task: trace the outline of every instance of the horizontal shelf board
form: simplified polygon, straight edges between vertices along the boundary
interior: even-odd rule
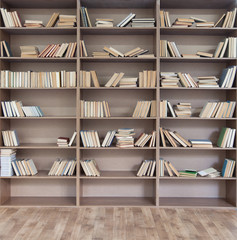
[[[130,62],[152,62],[156,61],[157,58],[156,57],[150,58],[146,58],[130,57],[115,57],[105,58],[85,57],[82,57],[78,58],[82,61],[87,62],[125,62],[123,63]]]
[[[85,150],[156,150],[156,147],[81,147],[78,149]]]
[[[41,120],[57,119],[76,119],[76,116],[47,116],[43,117],[0,117],[0,119],[9,120],[7,119],[12,120],[34,120],[32,119]]]
[[[0,149],[6,149],[4,148],[10,149],[8,148],[17,149],[64,149],[62,150],[69,149],[67,150],[72,149],[76,149],[76,146],[66,147],[58,147],[56,143],[55,144],[51,143],[45,144],[38,143],[40,144],[32,143],[23,143],[21,144],[19,145],[21,146],[14,147],[14,146],[12,147],[0,146]]]
[[[67,87],[63,88],[64,87],[60,88],[21,88],[23,87],[19,88],[15,88],[11,87],[12,88],[0,88],[0,90],[42,90],[40,91],[45,90],[74,90],[78,89],[75,87],[71,87],[69,88],[70,87],[65,88]]]
[[[150,88],[142,87],[79,87],[80,90],[155,90],[158,88],[154,87]]]
[[[214,121],[219,120],[223,120],[221,121],[225,120],[223,121],[230,120],[237,120],[237,118],[208,118],[192,117],[167,117],[163,118],[163,117],[159,119],[164,120],[216,120]]]
[[[134,179],[138,180],[147,179],[156,179],[156,177],[147,177],[145,176],[141,177],[137,177],[136,175],[137,171],[101,171],[101,176],[99,177],[91,177],[89,176],[81,175],[80,178],[85,179],[118,179]]]
[[[101,118],[97,117],[89,118],[84,117],[80,117],[81,120],[154,120],[157,118],[155,117],[150,117],[142,118],[126,117],[102,117],[104,118],[100,117]]]
[[[160,150],[186,150],[184,151],[189,150],[212,150],[216,151],[217,150],[228,151],[233,150],[231,151],[236,151],[237,149],[237,148],[225,148],[217,147],[209,148],[205,148],[201,147],[203,148],[191,147],[160,147]]]
[[[77,33],[77,27],[71,28],[56,27],[52,27],[46,28],[47,27],[35,28],[28,28],[24,27],[20,28],[19,27],[15,28],[12,28],[0,27],[0,30],[8,34],[15,35],[54,35],[76,35]]]
[[[0,57],[0,61],[1,60],[9,62],[50,62],[54,63],[55,61],[55,63],[60,62],[76,62],[77,58],[76,57],[70,58],[29,58],[13,57]]]
[[[80,205],[83,206],[130,206],[128,207],[137,206],[155,206],[155,203],[154,198],[148,197],[81,197],[80,200]]]
[[[6,207],[7,206],[17,206],[15,207],[22,206],[51,206],[55,207],[66,206],[76,206],[76,197],[11,197],[11,198],[2,204],[2,206]]]
[[[174,91],[179,90],[177,91],[184,90],[196,90],[203,91],[201,90],[210,91],[217,91],[221,90],[224,91],[237,90],[237,88],[236,87],[228,88],[187,88],[183,87],[173,88],[169,88],[161,87],[158,89],[163,90],[176,90]]]
[[[194,62],[206,63],[204,62],[217,63],[225,62],[236,61],[237,59],[237,58],[207,58],[203,57],[197,58],[191,58],[175,57],[160,57],[160,62],[192,62],[196,63]]]
[[[83,34],[88,35],[151,35],[156,33],[156,27],[118,27],[114,26],[116,27],[82,27],[80,28],[82,36]]]
[[[237,28],[219,28],[221,27],[211,28],[193,27],[187,27],[189,28],[183,27],[161,27],[160,30],[160,34],[167,35],[225,35],[223,36],[234,34],[232,33],[236,33],[237,29]]]
[[[175,197],[160,197],[159,201],[160,207],[200,207],[214,208],[218,207],[227,208],[234,208],[235,206],[225,200],[226,199],[220,198],[195,198]]]
[[[200,181],[198,180],[204,181],[202,180],[207,181],[221,181],[219,180],[223,181],[227,180],[236,181],[236,178],[232,177],[231,178],[223,177],[218,177],[214,178],[208,177],[199,177],[201,176],[197,177],[172,177],[167,176],[163,177],[159,177],[160,180],[169,180],[173,181],[180,180],[191,180]]]
[[[0,178],[9,179],[66,179],[64,180],[69,179],[76,179],[76,176],[48,176],[49,169],[48,171],[44,170],[40,170],[39,172],[38,170],[38,174],[31,176],[16,176],[4,177],[0,176]]]

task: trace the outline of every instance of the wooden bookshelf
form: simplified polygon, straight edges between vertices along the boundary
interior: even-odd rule
[[[103,87],[114,72],[124,72],[126,76],[138,77],[138,73],[144,70],[187,72],[194,75],[220,75],[223,68],[237,64],[237,58],[189,58],[159,57],[160,39],[175,40],[181,52],[190,54],[198,48],[201,50],[212,49],[222,38],[236,36],[237,32],[237,24],[232,28],[176,28],[159,26],[159,9],[169,10],[172,21],[179,16],[185,17],[194,16],[215,21],[225,12],[237,7],[234,0],[191,1],[185,0],[138,0],[130,1],[108,0],[54,0],[50,1],[14,0],[0,0],[0,6],[12,11],[16,10],[22,19],[43,20],[45,26],[53,13],[77,15],[77,27],[71,28],[52,27],[48,28],[6,28],[0,19],[0,39],[8,41],[14,57],[0,57],[0,70],[23,71],[65,71],[95,70],[102,87],[79,87],[79,74],[77,74],[77,88],[0,88],[0,101],[20,100],[26,105],[36,105],[42,107],[45,117],[6,117],[0,116],[0,130],[17,129],[21,145],[13,148],[17,149],[17,158],[33,158],[39,173],[34,176],[24,176],[0,177],[0,206],[76,206],[80,207],[95,206],[122,206],[135,207],[139,206],[158,207],[194,207],[234,209],[237,205],[237,185],[236,170],[232,178],[210,178],[158,177],[158,167],[156,169],[156,175],[152,177],[137,177],[136,173],[142,161],[146,159],[155,159],[158,166],[161,157],[172,162],[177,169],[191,168],[204,169],[212,166],[220,170],[225,158],[237,159],[237,148],[236,141],[233,148],[220,148],[216,146],[217,138],[222,127],[237,128],[236,112],[233,118],[203,118],[195,117],[185,118],[159,117],[159,107],[157,109],[157,117],[133,118],[132,113],[138,100],[157,100],[159,106],[159,101],[165,99],[170,99],[172,103],[191,101],[196,107],[203,107],[203,102],[209,100],[218,101],[237,100],[237,88],[236,79],[233,88],[161,88],[159,74],[157,74],[157,86],[153,88],[137,88]],[[136,133],[135,139],[143,132],[150,133],[156,131],[156,147],[140,147],[118,148],[114,144],[110,147],[83,147],[80,138],[80,130],[97,130],[102,139],[109,130],[120,128],[134,128]],[[34,45],[39,47],[40,51],[49,43],[75,42],[79,45],[80,40],[85,40],[89,56],[81,58],[77,47],[77,56],[72,58],[20,58],[19,45]],[[186,138],[210,138],[214,144],[213,148],[160,147],[159,127],[174,129]],[[111,46],[123,53],[138,46],[149,50],[156,57],[148,58],[124,57],[92,58],[92,51],[102,51],[104,46]],[[111,111],[111,117],[93,118],[80,117],[80,100],[96,101],[107,100]],[[48,176],[48,172],[56,158],[77,159],[77,167],[75,176]],[[131,12],[136,14],[136,18],[155,17],[156,27],[141,28],[117,27],[115,26]],[[86,177],[82,171],[79,160],[95,159],[101,171],[101,177]],[[76,144],[70,147],[58,147],[56,141],[59,136],[71,137],[75,130],[77,131]],[[80,6],[87,7],[93,27],[83,27],[80,18]],[[113,18],[115,27],[105,28],[95,28],[95,18]],[[2,149],[10,148],[3,146],[1,138],[0,143]]]

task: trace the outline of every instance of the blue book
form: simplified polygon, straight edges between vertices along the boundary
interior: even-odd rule
[[[226,84],[226,80],[227,82],[226,77],[229,69],[233,67],[232,65],[231,67],[230,67],[223,69],[222,73],[219,80],[219,86],[223,88]]]
[[[224,177],[227,165],[228,161],[229,160],[225,159],[224,162],[221,173],[222,177]]]

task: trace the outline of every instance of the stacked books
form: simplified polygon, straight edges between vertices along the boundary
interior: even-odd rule
[[[80,40],[79,46],[80,48],[80,57],[88,57],[88,54],[84,40]]]
[[[9,44],[4,40],[5,41],[0,41],[0,57],[12,57],[13,55],[10,48]]]
[[[82,26],[85,27],[92,27],[92,26],[89,16],[88,12],[86,7],[81,7],[80,12],[81,12],[80,16],[81,14]]]
[[[133,18],[135,18],[136,14],[131,13],[119,23],[118,22],[117,27],[124,27],[128,25]]]
[[[172,117],[176,117],[176,114],[171,104],[168,100],[161,100],[160,103],[160,117],[163,118],[171,116]]]
[[[20,145],[19,140],[17,135],[16,130],[5,130],[7,131],[2,131],[3,145],[9,147],[19,146]]]
[[[74,43],[62,43],[61,45],[59,44],[51,44],[47,45],[43,51],[38,55],[38,57],[45,58],[63,57],[70,58],[74,57],[76,52],[77,43],[76,42]]]
[[[170,129],[165,129],[161,127],[160,127],[161,145],[161,146],[166,147],[167,147],[167,145],[174,147],[191,147],[191,146],[190,142],[180,135],[178,132],[169,130]]]
[[[1,13],[3,21],[5,27],[22,27],[22,25],[18,14],[16,11],[10,12],[9,12],[4,8],[0,8]]]
[[[43,22],[44,21],[38,20],[25,20],[24,27],[37,28],[44,27]]]
[[[193,25],[195,22],[195,20],[190,18],[177,18],[173,24],[172,23],[172,27],[189,27],[193,26]]]
[[[59,13],[53,13],[51,17],[46,26],[47,27],[54,27],[59,17]]]
[[[199,115],[200,118],[232,118],[235,111],[236,102],[232,101],[228,101],[226,102],[207,102],[203,108]]]
[[[160,10],[160,27],[171,27],[171,23],[169,15],[169,12],[168,11]]]
[[[94,87],[100,87],[100,85],[95,71],[82,71],[81,69],[79,76],[79,86],[82,87],[91,87],[92,83],[93,80]]]
[[[221,173],[222,177],[233,177],[233,173],[235,168],[235,160],[227,159],[225,159],[224,162],[223,167]]]
[[[231,66],[229,67],[224,69],[222,72],[221,77],[220,75],[219,86],[222,88],[231,88],[233,85],[235,79],[237,66]]]
[[[110,117],[110,111],[109,106],[107,101],[86,101],[82,100],[80,101],[81,111],[81,117]]]
[[[131,78],[125,77],[127,78],[122,78],[119,82],[119,87],[127,88],[132,87],[137,87],[137,82],[138,78],[134,77],[136,78],[132,77]]]
[[[143,72],[139,72],[139,87],[156,87],[156,83],[157,79],[156,80],[157,75],[156,71],[148,70],[144,70]]]
[[[180,78],[179,78],[177,73],[173,72],[160,72],[160,77],[161,87],[170,88],[176,88],[181,86],[180,83]]]
[[[57,24],[57,27],[75,27],[76,25],[76,15],[59,15],[59,20]]]
[[[1,171],[1,177],[13,176],[12,161],[14,161],[16,158],[16,150],[10,149],[1,149],[0,151],[0,155]]]
[[[38,172],[36,167],[32,159],[17,159],[12,161],[12,166],[17,177],[18,176],[32,176],[37,174]]]
[[[50,176],[72,176],[74,174],[76,166],[76,161],[75,159],[69,160],[57,159],[53,164],[48,174]]]
[[[132,19],[132,27],[154,27],[155,25],[155,19],[153,18],[137,18],[135,19],[136,18]]]
[[[178,103],[178,104],[174,106],[174,111],[178,118],[179,117],[191,117],[192,113],[191,108],[192,110],[191,103]]]
[[[190,178],[195,177],[193,178],[197,177],[197,171],[195,170],[189,169],[185,169],[187,170],[179,171],[180,177],[192,177]]]
[[[124,75],[124,73],[122,72],[118,73],[114,73],[110,79],[109,79],[105,85],[105,87],[116,87],[117,85],[123,77]]]
[[[215,27],[219,27],[217,26],[224,28],[233,28],[235,24],[236,14],[237,9],[236,8],[232,11],[227,11],[227,13],[224,13],[215,24]]]
[[[156,116],[156,101],[154,100],[150,101],[138,101],[132,116],[133,117],[139,118],[154,117]]]
[[[164,177],[165,175],[165,167],[167,171],[167,172],[170,177],[173,177],[175,174],[178,178],[180,176],[179,172],[177,170],[171,162],[167,161],[162,158],[160,158],[159,163],[159,175],[160,177]]]
[[[115,134],[116,138],[117,141],[116,146],[117,147],[121,148],[134,147],[134,137],[133,137],[135,134],[134,129],[130,128],[120,128],[122,129],[118,129],[117,133]]]
[[[155,176],[156,161],[154,160],[143,160],[143,161],[140,166],[137,172],[137,176],[140,177],[144,176],[148,177],[152,177]]]
[[[198,171],[198,174],[202,177],[210,177],[212,178],[219,177],[221,173],[215,169],[211,167],[211,168],[206,169]]]
[[[98,52],[92,52],[92,56],[96,58],[110,58],[110,53],[108,52],[100,52],[96,51]]]
[[[23,106],[21,101],[8,101],[4,102],[1,102],[2,109],[4,117],[43,117],[44,115],[42,111],[39,106]]]
[[[95,24],[96,27],[113,27],[113,19],[109,19],[97,18]]]
[[[104,147],[110,147],[112,143],[116,133],[116,130],[110,130],[112,131],[108,131],[107,134],[106,134],[101,146]]]
[[[98,132],[94,130],[87,130],[83,131],[84,130],[80,131],[81,140],[82,140],[83,147],[101,147],[99,137]]]
[[[212,142],[210,140],[206,139],[189,139],[190,144],[191,142],[192,147],[199,148],[212,148],[213,146]]]
[[[83,170],[86,176],[98,177],[100,176],[100,172],[95,160],[93,159],[89,159],[91,160],[81,160],[80,162]]]
[[[217,142],[217,146],[223,148],[232,148],[234,147],[234,143],[235,139],[236,129],[233,129],[224,127],[221,131]]]
[[[21,57],[24,58],[36,58],[38,57],[39,51],[37,47],[35,46],[20,46],[21,53]]]
[[[149,141],[149,147],[155,147],[156,135],[156,131],[154,131],[150,134],[142,133],[138,138],[134,145],[138,147],[144,147]]]
[[[7,70],[2,70],[0,73],[0,87],[5,88],[51,88],[72,87],[76,87],[76,73],[75,71],[65,72],[67,71],[53,72],[34,72],[30,71],[24,72],[15,72]]]
[[[200,88],[219,88],[219,87],[218,83],[217,83],[219,79],[214,76],[204,76],[200,77],[197,77],[198,81],[197,81],[199,89]]]
[[[196,55],[201,56],[199,57],[204,57],[211,58],[215,55],[214,54],[206,52],[201,51],[197,51]]]
[[[69,138],[67,137],[58,137],[57,142],[58,147],[68,147],[69,142]]]
[[[176,42],[170,42],[166,40],[160,40],[160,57],[168,57],[168,51],[171,57],[181,57],[181,55],[178,49],[176,44],[174,43]]]

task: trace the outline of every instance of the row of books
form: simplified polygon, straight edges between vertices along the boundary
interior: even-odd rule
[[[139,118],[152,117],[156,117],[156,100],[151,100],[153,101],[138,101],[137,103],[134,111],[132,117]]]
[[[234,114],[235,110],[236,102],[234,101],[228,101],[224,102],[207,102],[200,113],[199,117],[202,118],[232,118]]]
[[[172,23],[172,27],[206,27],[204,28],[209,27],[214,27],[215,22],[207,22],[206,20],[194,17],[190,18],[177,18],[173,24]]]
[[[155,147],[156,137],[156,131],[154,131],[150,134],[142,133],[138,138],[134,145],[135,146],[140,147],[144,147],[149,141],[149,147]]]
[[[14,172],[16,176],[32,176],[37,174],[38,172],[38,171],[35,165],[33,160],[31,159],[16,159],[11,162]]]
[[[80,40],[79,45],[80,53],[79,51],[80,57],[88,57],[88,53],[87,50],[85,43],[85,41],[84,40]]]
[[[74,174],[76,167],[76,160],[74,159],[71,160],[57,159],[53,164],[48,174],[50,176],[70,176],[74,175]]]
[[[58,137],[57,142],[58,147],[68,147],[72,146],[72,145],[76,138],[77,132],[75,131],[70,139],[67,137]]]
[[[0,57],[11,57],[13,56],[9,45],[4,39],[4,41],[0,41]]]
[[[114,73],[110,79],[109,79],[105,85],[105,87],[116,87],[119,82],[120,82],[124,75],[124,73],[122,72],[118,73]]]
[[[221,131],[217,142],[217,146],[223,148],[233,148],[234,146],[235,137],[236,133],[236,129],[229,128],[224,127]]]
[[[95,160],[93,159],[89,159],[87,160],[81,160],[80,163],[85,174],[87,176],[99,177],[100,175],[100,171],[97,165]]]
[[[237,42],[237,38],[235,37],[228,37],[223,41],[219,42],[218,46],[217,47],[213,56],[213,57],[220,58],[224,57],[235,58],[237,57],[236,48]]]
[[[81,130],[80,133],[81,138],[83,146],[84,147],[101,147],[100,142],[99,136],[97,131],[93,130]]]
[[[143,161],[140,166],[137,173],[137,176],[140,177],[144,176],[151,177],[155,176],[156,162],[155,160],[143,160]]]
[[[92,27],[92,26],[88,12],[87,8],[82,6],[80,9],[80,12],[81,14],[80,13],[82,25],[84,27]]]
[[[18,14],[17,11],[11,11],[13,12],[8,11],[4,8],[0,8],[1,14],[5,27],[22,27],[22,25]]]
[[[87,101],[81,100],[80,103],[80,107],[81,115],[79,116],[84,117],[110,117],[110,111],[109,106],[107,101]]]
[[[148,70],[144,70],[143,72],[139,72],[139,87],[156,87],[156,81],[157,73],[156,71]]]
[[[24,72],[15,72],[7,70],[2,70],[0,73],[0,87],[3,88],[66,88],[75,87],[77,86],[76,73],[75,71],[65,71],[65,70],[58,72],[34,72],[30,71]]]
[[[94,87],[100,87],[99,81],[98,80],[97,75],[95,71],[85,71],[81,70],[79,74],[79,86],[82,87],[91,87],[92,85],[92,80],[93,82]]]
[[[11,163],[16,159],[16,150],[10,149],[2,149],[0,150],[0,154],[1,172],[1,176],[4,177],[13,176],[13,171]]]
[[[1,104],[4,117],[43,117],[44,115],[40,107],[38,106],[23,106],[21,101],[2,101]]]
[[[2,131],[3,145],[8,147],[15,146],[19,146],[20,144],[17,134],[16,130],[5,130],[7,131]]]
[[[233,175],[236,163],[235,160],[229,159],[225,159],[224,162],[223,167],[221,173],[223,177],[232,177]]]

